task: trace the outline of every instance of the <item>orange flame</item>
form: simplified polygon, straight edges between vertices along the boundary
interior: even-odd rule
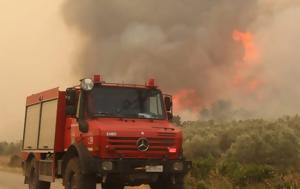
[[[259,51],[254,41],[254,36],[249,32],[243,32],[236,30],[232,32],[232,37],[234,41],[242,45],[244,52],[243,59],[235,64],[233,73],[233,77],[229,86],[229,90],[233,90],[239,92],[244,95],[250,95],[258,98],[260,97],[259,90],[262,86],[263,82],[257,72],[257,69],[260,64],[260,58]],[[186,89],[182,89],[176,92],[173,99],[174,109],[175,113],[179,113],[187,110],[193,113],[197,113],[201,111],[205,107],[209,107],[218,97],[204,97],[200,95],[195,89],[188,88]]]
[[[259,51],[254,42],[253,35],[249,32],[241,32],[237,30],[235,30],[232,35],[234,41],[242,43],[244,50],[243,62],[239,62],[236,66],[235,75],[232,81],[233,86],[234,86],[243,92],[250,95],[256,94],[258,89],[262,86],[263,83],[256,72],[256,70],[260,61]]]
[[[203,105],[202,99],[200,97],[197,93],[195,89],[181,89],[175,94],[173,98],[174,110],[176,112],[180,112],[186,110],[190,110],[194,112],[196,112],[200,111],[200,110]]]
[[[233,33],[233,39],[238,42],[241,42],[243,45],[245,52],[243,59],[245,62],[254,63],[258,63],[259,55],[258,51],[255,45],[254,44],[253,40],[253,36],[251,33],[247,32],[242,32],[235,30]]]

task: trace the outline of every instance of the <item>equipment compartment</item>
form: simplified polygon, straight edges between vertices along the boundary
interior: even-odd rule
[[[58,111],[57,112],[58,106],[59,92],[57,88],[37,94],[32,95],[27,98],[26,105],[25,123],[24,127],[23,148],[25,150],[47,150],[51,151],[54,150],[55,144],[55,133],[56,131]]]

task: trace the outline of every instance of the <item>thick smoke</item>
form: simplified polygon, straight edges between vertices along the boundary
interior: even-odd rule
[[[299,21],[299,8],[289,11],[297,3],[289,3],[285,1],[251,0],[247,1],[237,0],[142,0],[66,0],[63,9],[63,14],[66,24],[80,32],[84,40],[84,44],[78,57],[78,62],[74,67],[74,72],[87,76],[96,73],[100,73],[110,80],[142,83],[148,78],[156,78],[162,88],[173,94],[186,95],[177,100],[183,110],[188,108],[184,104],[190,105],[190,111],[199,111],[221,100],[231,101],[232,106],[253,111],[260,110],[264,107],[264,111],[273,106],[273,101],[277,95],[272,93],[286,86],[288,82],[276,84],[282,77],[276,73],[272,74],[272,70],[281,71],[281,66],[277,64],[279,56],[272,54],[276,48],[273,44],[272,36],[282,38],[281,33],[274,33],[273,29],[279,32],[283,30],[279,24],[285,24],[286,19],[293,19],[295,25],[297,19],[292,17],[297,16]],[[233,40],[232,35],[234,31],[250,32],[254,34],[254,40],[261,42],[261,56],[260,65],[246,72],[242,72],[252,85],[248,88],[240,85],[236,86],[233,82],[237,73],[238,63],[242,63],[244,54],[243,44]],[[286,60],[286,55],[282,55],[282,64],[291,64],[286,61],[297,61],[290,57]],[[296,37],[299,45],[299,36],[289,36],[287,31],[286,36],[290,42]],[[290,99],[281,93],[277,98]],[[259,78],[259,88],[257,82],[251,82]],[[267,103],[261,103],[265,98]],[[270,99],[269,94],[275,95]],[[289,80],[294,84],[296,80]],[[293,58],[296,54],[290,54]],[[194,99],[192,104],[190,97]],[[287,25],[293,27],[297,26]]]

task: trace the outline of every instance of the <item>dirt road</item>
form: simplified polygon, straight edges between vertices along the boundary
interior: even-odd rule
[[[18,173],[14,173],[2,172],[0,170],[0,189],[27,189],[28,187],[28,186],[23,184],[24,180],[23,176]],[[63,189],[62,184],[61,186],[61,181],[57,181],[57,182],[52,184],[51,187],[51,189]],[[148,189],[148,187],[126,187],[126,189]],[[102,187],[98,186],[97,189],[99,189]]]
[[[18,189],[23,187],[22,183],[23,181],[22,177],[18,174],[8,173],[4,172],[0,172],[0,189]]]
[[[0,172],[0,189],[24,189],[28,188],[28,186],[23,184],[24,183],[24,179],[23,176],[18,173],[12,173],[4,172]],[[51,188],[52,189],[62,189],[62,187],[60,183],[58,181],[56,184],[55,182]]]

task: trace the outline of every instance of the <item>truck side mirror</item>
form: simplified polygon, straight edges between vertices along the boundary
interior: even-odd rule
[[[77,98],[77,94],[76,89],[72,88],[68,88],[66,91],[66,95],[65,96],[66,100],[66,104],[69,105],[75,105],[76,103]]]
[[[169,121],[172,121],[173,117],[172,106],[173,105],[172,101],[172,97],[170,96],[165,96],[164,98],[165,108],[166,106],[167,116]]]
[[[65,114],[69,116],[75,116],[76,114],[77,98],[77,94],[76,89],[72,88],[68,88],[66,91],[65,100],[66,98],[66,103]]]
[[[171,112],[167,112],[167,114],[168,120],[172,121],[173,119],[173,114]]]
[[[172,101],[171,97],[167,96],[164,98],[166,110],[169,112],[172,110]]]
[[[81,119],[79,119],[78,122],[79,126],[79,130],[84,133],[87,133],[89,129],[88,124],[85,120]]]
[[[76,107],[73,105],[66,105],[65,112],[66,115],[68,116],[72,116],[72,117],[76,116]]]

